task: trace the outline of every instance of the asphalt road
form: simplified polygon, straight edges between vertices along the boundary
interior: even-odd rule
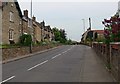
[[[50,50],[50,51],[35,55],[22,59],[4,64],[3,65],[3,82],[113,82],[113,78],[107,72],[104,66],[99,59],[91,48],[83,45],[68,45],[66,46],[62,46],[56,49]]]

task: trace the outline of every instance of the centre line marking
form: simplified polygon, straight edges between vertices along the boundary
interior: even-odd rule
[[[56,58],[56,56],[55,56],[50,59],[52,59]]]
[[[44,64],[45,63],[49,61],[47,60],[43,62],[32,67],[27,70],[28,71],[29,71],[39,66]]]
[[[62,54],[59,54],[55,56],[50,59],[53,59],[61,55]]]
[[[63,54],[67,52],[68,51],[65,51],[61,53],[63,53]]]
[[[14,76],[11,77],[1,82],[2,83],[6,82],[16,77]]]

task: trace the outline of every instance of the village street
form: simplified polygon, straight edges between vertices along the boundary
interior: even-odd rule
[[[50,51],[35,55],[26,58],[11,62],[3,64],[3,82],[114,82],[114,81],[113,77],[109,74],[106,68],[103,63],[100,59],[95,53],[92,49],[92,48],[87,46],[81,45],[68,45],[64,46],[61,46],[56,49],[50,50]]]
[[[44,2],[44,0],[28,0],[27,2],[24,0],[0,0],[0,42],[0,49],[2,65],[0,70],[2,74],[0,83],[9,83],[13,84],[18,83],[22,84],[23,83],[38,83],[38,84],[43,82],[48,83],[52,83],[58,84],[58,82],[64,82],[76,84],[90,83],[113,84],[120,84],[120,43],[120,1],[115,0],[114,2],[111,0],[112,2],[98,0],[94,1],[80,2],[82,1],[74,0],[71,4],[71,0],[60,0],[54,2],[50,0]]]

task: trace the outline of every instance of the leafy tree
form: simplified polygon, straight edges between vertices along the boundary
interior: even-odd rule
[[[55,41],[60,41],[60,43],[65,43],[67,41],[66,36],[67,35],[64,29],[60,29],[60,30],[55,27],[54,29],[53,27],[53,31],[55,35]]]
[[[120,42],[120,18],[118,16],[114,16],[109,19],[110,20],[104,19],[105,20],[101,23],[103,23],[105,27],[104,31],[104,35],[106,39],[106,43],[109,44],[111,42]]]
[[[55,37],[55,41],[60,41],[61,37],[60,39],[60,34],[59,29],[55,28],[53,28],[53,30]]]

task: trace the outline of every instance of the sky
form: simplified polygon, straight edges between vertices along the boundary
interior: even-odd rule
[[[57,27],[59,29],[65,29],[67,34],[67,38],[69,39],[69,38],[76,41],[80,41],[81,39],[81,37],[84,32],[84,27],[82,18],[83,19],[85,20],[85,29],[87,30],[89,26],[88,20],[90,16],[92,23],[92,29],[97,29],[101,30],[105,28],[104,27],[102,24],[102,21],[107,18],[109,18],[115,14],[117,12],[118,8],[118,1],[120,0],[89,0],[89,3],[88,0],[33,0],[32,7],[32,16],[33,14],[36,18],[38,22],[45,21],[46,25],[50,25],[51,27],[52,28]],[[31,4],[30,1],[32,0],[18,0],[20,7],[22,11],[27,9],[29,12],[29,17],[30,15]]]

